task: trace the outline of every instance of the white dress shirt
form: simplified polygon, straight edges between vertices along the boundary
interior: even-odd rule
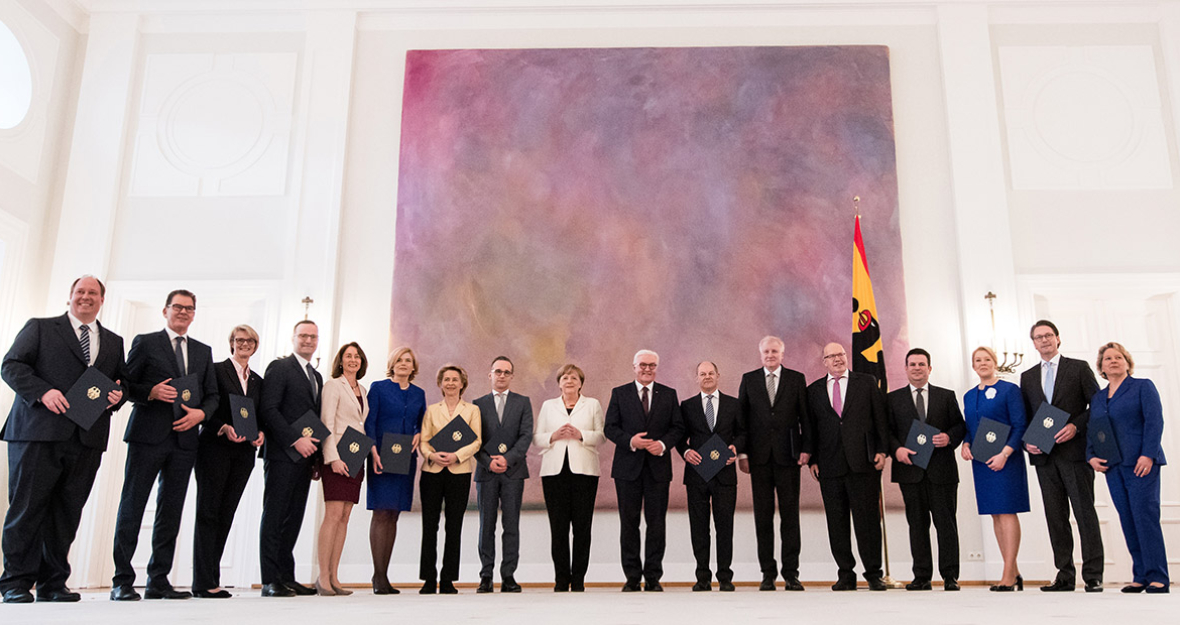
[[[96,361],[98,356],[100,343],[99,332],[97,321],[93,321],[87,324],[82,322],[71,313],[67,312],[67,315],[79,344],[81,340],[81,326],[85,325],[88,327],[90,347],[90,361],[86,364],[91,365]]]
[[[842,376],[836,378],[829,373],[827,377],[827,389],[829,397],[829,404],[832,405],[833,389],[833,385],[838,382],[840,385],[840,390],[841,404],[842,408],[847,402],[847,391],[848,375],[846,371]]]
[[[648,395],[649,411],[654,401],[654,382],[647,385],[643,385],[637,379],[635,382],[637,392],[642,401],[643,393],[643,389],[647,388]],[[658,441],[661,447],[661,452],[657,456],[662,456],[666,450],[666,447],[662,441]],[[631,451],[636,451],[636,449],[631,445]]]
[[[184,336],[185,340],[181,344],[182,353],[185,364],[185,371],[187,372],[189,368],[188,347],[188,342],[187,335],[179,335],[170,328],[166,327],[165,329],[169,338],[170,349],[174,352],[176,338]]]
[[[1056,375],[1059,373],[1061,355],[1059,351],[1054,357],[1047,361],[1042,360],[1041,367],[1042,389],[1048,388],[1049,384],[1050,367],[1046,367],[1044,363],[1052,363],[1053,381],[1055,382]]]

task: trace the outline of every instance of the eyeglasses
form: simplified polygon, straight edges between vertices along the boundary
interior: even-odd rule
[[[505,376],[505,377],[513,375],[513,371],[509,370],[496,369],[492,371],[492,375],[499,376]]]
[[[179,313],[194,313],[196,308],[195,305],[191,305],[171,304],[170,307],[174,312]]]
[[[305,340],[318,339],[318,334],[297,334],[296,337],[300,340]]]
[[[256,344],[257,342],[254,338],[234,338],[233,340],[234,344],[239,345],[245,345]]]
[[[1052,333],[1044,333],[1042,334],[1033,335],[1032,339],[1037,342],[1044,341],[1054,338],[1056,338],[1056,335]]]
[[[846,357],[846,352],[841,352],[839,353],[831,354],[823,356],[823,359],[826,360],[836,358],[842,359]]]
[[[645,370],[654,370],[658,367],[658,363],[638,363],[638,368]]]

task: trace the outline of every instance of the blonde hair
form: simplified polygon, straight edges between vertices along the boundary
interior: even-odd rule
[[[1116,342],[1108,342],[1099,348],[1096,366],[1100,375],[1107,380],[1107,375],[1102,369],[1102,365],[1104,353],[1109,349],[1115,349],[1122,354],[1127,363],[1127,375],[1133,374],[1134,368],[1134,360],[1124,346]]]
[[[401,347],[391,353],[387,363],[386,375],[391,378],[394,376],[394,365],[402,356],[407,353],[411,356],[413,363],[413,368],[406,382],[413,382],[419,371],[419,367],[416,355],[410,347]]]
[[[976,353],[983,351],[988,354],[995,364],[999,365],[999,360],[995,351],[991,347],[985,346],[980,346],[972,351],[971,357],[972,365]]]

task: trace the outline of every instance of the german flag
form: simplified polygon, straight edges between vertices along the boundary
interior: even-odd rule
[[[879,387],[884,392],[888,392],[886,372],[881,334],[871,280],[860,225],[860,216],[857,214],[855,222],[853,272],[852,371],[872,374],[877,378]]]

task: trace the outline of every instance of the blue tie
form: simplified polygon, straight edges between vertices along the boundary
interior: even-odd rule
[[[1055,380],[1053,363],[1050,361],[1045,363],[1045,368],[1046,374],[1045,378],[1044,391],[1046,401],[1051,403],[1053,396]]]
[[[713,395],[706,395],[706,403],[705,414],[707,425],[710,431],[715,430],[715,413],[713,405]]]

